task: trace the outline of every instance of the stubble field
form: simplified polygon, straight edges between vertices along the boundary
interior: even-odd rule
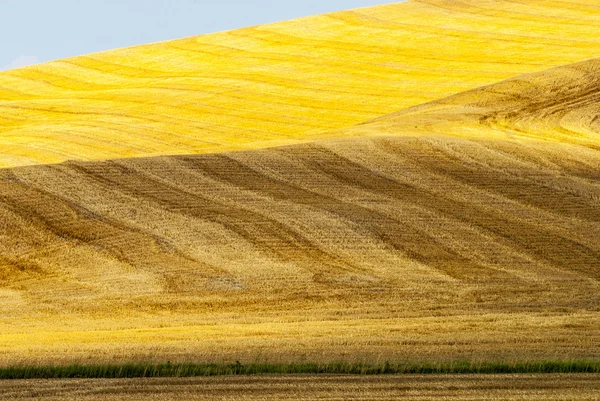
[[[309,144],[233,153],[143,158],[24,167],[0,170],[4,296],[3,362],[109,362],[121,360],[195,362],[267,361],[272,362],[335,361],[448,361],[460,359],[489,361],[598,359],[599,322],[600,226],[599,153],[590,145],[561,141],[542,141],[537,138],[487,137],[484,123],[474,136],[395,135],[319,141]],[[576,104],[573,96],[563,99],[556,95],[556,103]],[[359,128],[378,130],[382,119]],[[540,79],[546,72],[529,78]]]
[[[596,375],[565,375],[447,376],[372,376],[368,377],[342,376],[303,377],[295,376],[261,377],[229,377],[182,379],[102,380],[28,381],[0,382],[0,391],[7,400],[19,401],[23,400],[58,401],[77,399],[82,401],[111,400],[127,401],[150,400],[163,401],[175,399],[196,400],[280,400],[284,399],[305,400],[427,400],[462,401],[477,399],[511,401],[543,400],[554,401],[562,400],[581,401],[597,400],[597,395],[600,390],[600,381]]]
[[[415,0],[405,3],[363,9],[74,58],[0,73],[0,366],[47,367],[76,364],[231,363],[410,363],[580,361],[600,361],[600,131],[599,108],[600,74],[597,5],[592,1],[475,1]],[[598,391],[597,375],[430,376],[395,377],[289,376],[97,381],[76,380],[0,382],[0,392],[10,399],[167,399],[175,397],[224,399],[314,398],[323,399],[592,399]]]

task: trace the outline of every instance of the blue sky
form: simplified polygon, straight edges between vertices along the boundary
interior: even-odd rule
[[[0,71],[46,61],[111,49],[261,24],[328,12],[400,1],[372,0],[0,0]]]

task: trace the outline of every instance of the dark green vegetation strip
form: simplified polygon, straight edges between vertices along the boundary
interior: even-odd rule
[[[387,363],[380,365],[338,363],[334,364],[240,364],[166,364],[154,365],[150,364],[98,365],[42,366],[25,366],[0,368],[0,379],[106,378],[182,377],[190,377],[232,375],[291,374],[344,374],[367,375],[394,374],[506,374],[529,373],[600,373],[600,361],[549,361],[514,363],[473,363],[466,361],[444,364],[395,364]]]

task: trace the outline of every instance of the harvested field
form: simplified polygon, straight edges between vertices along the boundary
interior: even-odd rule
[[[380,135],[385,133],[407,136],[439,135],[468,138],[509,139],[526,146],[528,139],[577,144],[596,150],[600,149],[600,121],[598,117],[600,113],[600,59],[590,59],[582,62],[559,67],[549,70],[521,76],[393,113],[345,130],[344,135]]]
[[[594,59],[474,89],[504,78],[598,55],[598,9],[590,2],[539,1],[536,7],[511,1],[486,1],[487,8],[474,1],[423,0],[318,17],[77,58],[0,74],[0,125],[2,150],[0,176],[0,366],[145,363],[383,363],[387,361],[408,363],[570,361],[600,361],[600,126],[597,121],[600,63]],[[543,36],[560,26],[561,38]],[[385,113],[431,100],[423,104],[382,117]],[[470,91],[440,99],[463,88]]]
[[[67,160],[94,160],[175,154],[211,153],[237,149],[253,149],[301,142],[334,135],[330,130],[348,127],[395,111],[516,76],[589,59],[600,54],[597,0],[558,1],[540,0],[534,2],[501,0],[413,0],[405,2],[342,12],[82,56],[0,73],[0,167],[61,162]]]
[[[140,358],[190,360],[194,357],[285,361],[296,358],[332,361],[349,358],[382,359],[568,359],[600,356],[600,290],[599,153],[583,146],[529,141],[526,147],[512,142],[436,137],[383,137],[333,141],[250,152],[96,162],[78,162],[0,170],[0,202],[4,290],[2,343],[4,364],[17,358],[108,358],[123,355]]]
[[[75,399],[84,401],[107,400],[170,400],[174,399],[197,400],[203,399],[220,400],[279,400],[283,399],[306,400],[381,400],[397,399],[408,400],[449,400],[457,401],[478,399],[511,401],[515,400],[596,400],[600,389],[600,377],[596,375],[507,375],[449,376],[377,376],[373,377],[339,376],[284,376],[262,377],[230,377],[179,379],[92,380],[45,380],[0,382],[0,391],[5,399],[17,401],[26,400],[63,401]]]

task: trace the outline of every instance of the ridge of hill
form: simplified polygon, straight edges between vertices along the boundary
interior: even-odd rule
[[[346,134],[356,135],[385,134],[414,136],[429,135],[453,136],[466,138],[509,139],[520,141],[531,139],[576,144],[599,150],[600,148],[600,59],[592,59],[514,78],[420,105],[369,121],[346,130]]]
[[[546,0],[532,4],[503,0],[412,0],[407,2],[316,16],[291,21],[93,54],[0,73],[0,167],[53,163],[69,160],[93,160],[174,154],[212,153],[240,149],[253,149],[308,141],[333,135],[334,131],[399,110],[514,76],[596,57],[600,52],[600,22],[594,0],[562,2]]]

